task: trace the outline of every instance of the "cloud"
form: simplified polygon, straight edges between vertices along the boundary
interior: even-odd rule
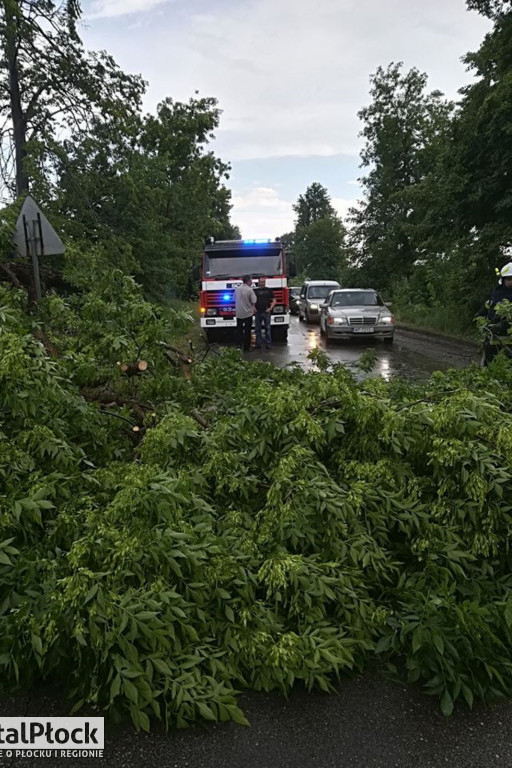
[[[414,66],[429,73],[429,86],[455,98],[458,89],[470,78],[459,58],[468,50],[477,48],[489,26],[488,20],[465,10],[463,0],[431,0],[426,4],[401,0],[318,0],[314,3],[294,0],[208,0],[93,0],[92,9],[98,17],[146,11],[147,26],[143,32],[111,27],[112,41],[103,39],[98,47],[110,49],[124,69],[139,71],[151,83],[146,103],[150,110],[168,94],[178,100],[187,100],[197,88],[202,95],[216,95],[223,112],[216,145],[221,156],[231,161],[290,155],[305,156],[358,155],[362,144],[358,111],[369,102],[369,75],[392,61],[403,61],[405,71]],[[161,19],[153,10],[161,5]]]
[[[178,82],[188,82],[189,93],[195,86],[203,93],[216,94],[223,110],[222,124],[217,134],[219,147],[224,155],[233,160],[290,155],[328,156],[343,153],[358,156],[362,144],[358,111],[369,102],[369,76],[381,65],[403,60],[405,71],[414,65],[430,74],[429,86],[455,98],[458,88],[469,79],[459,58],[483,37],[487,22],[474,14],[467,13],[461,0],[431,0],[427,6],[402,0],[363,0],[318,0],[313,8],[310,2],[299,3],[295,0],[249,0],[226,7],[226,0],[221,0],[205,15],[197,14],[189,19],[190,24],[173,55],[181,62]],[[167,88],[158,75],[155,87]]]
[[[291,202],[280,199],[277,191],[269,187],[256,187],[246,189],[239,193],[235,193],[232,199],[233,207],[231,217],[233,223],[239,226],[243,237],[272,238],[283,234],[293,229],[294,215]]]
[[[90,19],[110,17],[114,17],[136,13],[148,12],[161,5],[171,0],[92,0],[90,11],[85,14],[85,19]]]
[[[355,207],[359,198],[344,198],[334,197],[330,199],[334,208],[339,215],[341,217],[345,224],[347,224],[346,219],[349,209]]]
[[[324,182],[342,216],[357,194],[355,177],[362,143],[358,111],[370,102],[370,74],[394,61],[404,61],[404,72],[414,67],[429,74],[428,89],[439,89],[450,98],[457,98],[458,89],[472,80],[460,58],[469,50],[477,50],[490,26],[488,19],[466,11],[464,0],[431,0],[427,3],[392,0],[233,0],[84,0],[92,20],[83,35],[87,47],[109,50],[125,71],[138,72],[150,83],[144,107],[152,112],[158,102],[170,95],[175,101],[188,101],[197,89],[201,96],[216,96],[223,113],[212,150],[225,160],[234,162],[231,182],[236,192],[232,217],[247,237],[275,236],[293,228],[292,203],[311,181]],[[117,17],[130,13],[132,22]]]
[[[239,226],[243,237],[272,238],[294,230],[295,214],[292,207],[292,202],[281,198],[277,190],[270,187],[259,186],[245,189],[241,192],[235,193],[232,199],[233,207],[231,217],[233,223]],[[356,198],[348,198],[334,197],[330,199],[334,208],[344,221],[350,208],[356,204]]]

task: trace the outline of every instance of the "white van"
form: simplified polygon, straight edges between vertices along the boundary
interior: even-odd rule
[[[337,281],[319,280],[308,280],[302,285],[299,300],[299,319],[308,323],[315,322],[319,322],[320,316],[320,308],[331,291],[342,288]]]

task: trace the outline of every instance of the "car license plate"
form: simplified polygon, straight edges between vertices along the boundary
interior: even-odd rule
[[[373,326],[361,326],[359,327],[353,327],[352,330],[355,333],[372,333],[376,330]]]

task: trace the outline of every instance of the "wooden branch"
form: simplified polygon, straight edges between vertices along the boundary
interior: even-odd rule
[[[25,110],[25,122],[27,123],[31,120],[33,113],[35,107],[39,98],[45,90],[46,85],[41,85],[33,94]]]
[[[158,345],[163,347],[168,350],[173,352],[179,356],[184,358],[190,364],[194,361],[180,349],[162,341],[158,341]]]
[[[194,409],[190,411],[191,415],[198,423],[203,429],[208,429],[210,425],[197,411],[197,410]]]
[[[14,286],[20,289],[25,289],[25,288],[16,276],[9,267],[5,264],[0,264],[0,266],[7,275]]]
[[[43,345],[46,351],[51,358],[56,359],[63,357],[61,351],[57,348],[40,328],[36,328],[33,332],[34,337]]]
[[[84,399],[88,402],[104,405],[104,409],[99,409],[104,413],[109,413],[114,416],[114,412],[105,409],[118,408],[125,407],[131,409],[136,421],[128,420],[132,427],[132,431],[139,431],[143,428],[147,413],[154,413],[154,405],[150,404],[140,403],[137,400],[124,397],[104,387],[100,387],[95,389],[84,389],[81,393]],[[122,417],[117,414],[118,418]],[[126,416],[122,418],[126,420]]]
[[[126,423],[130,425],[134,429],[139,429],[135,423],[129,419],[117,413],[103,409],[99,409],[99,413],[110,416]]]
[[[192,376],[190,367],[194,361],[181,350],[165,342],[161,341],[156,343],[163,347],[166,355],[171,362],[175,362],[168,352],[170,352],[176,355],[182,376],[189,381],[191,380]]]

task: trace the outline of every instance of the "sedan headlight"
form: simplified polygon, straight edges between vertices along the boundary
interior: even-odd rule
[[[330,316],[329,315],[326,322],[330,325],[342,325],[347,324],[347,318],[343,316],[336,317]]]
[[[395,321],[394,317],[392,316],[387,315],[383,316],[379,316],[379,322],[380,324],[389,325],[393,325]]]

